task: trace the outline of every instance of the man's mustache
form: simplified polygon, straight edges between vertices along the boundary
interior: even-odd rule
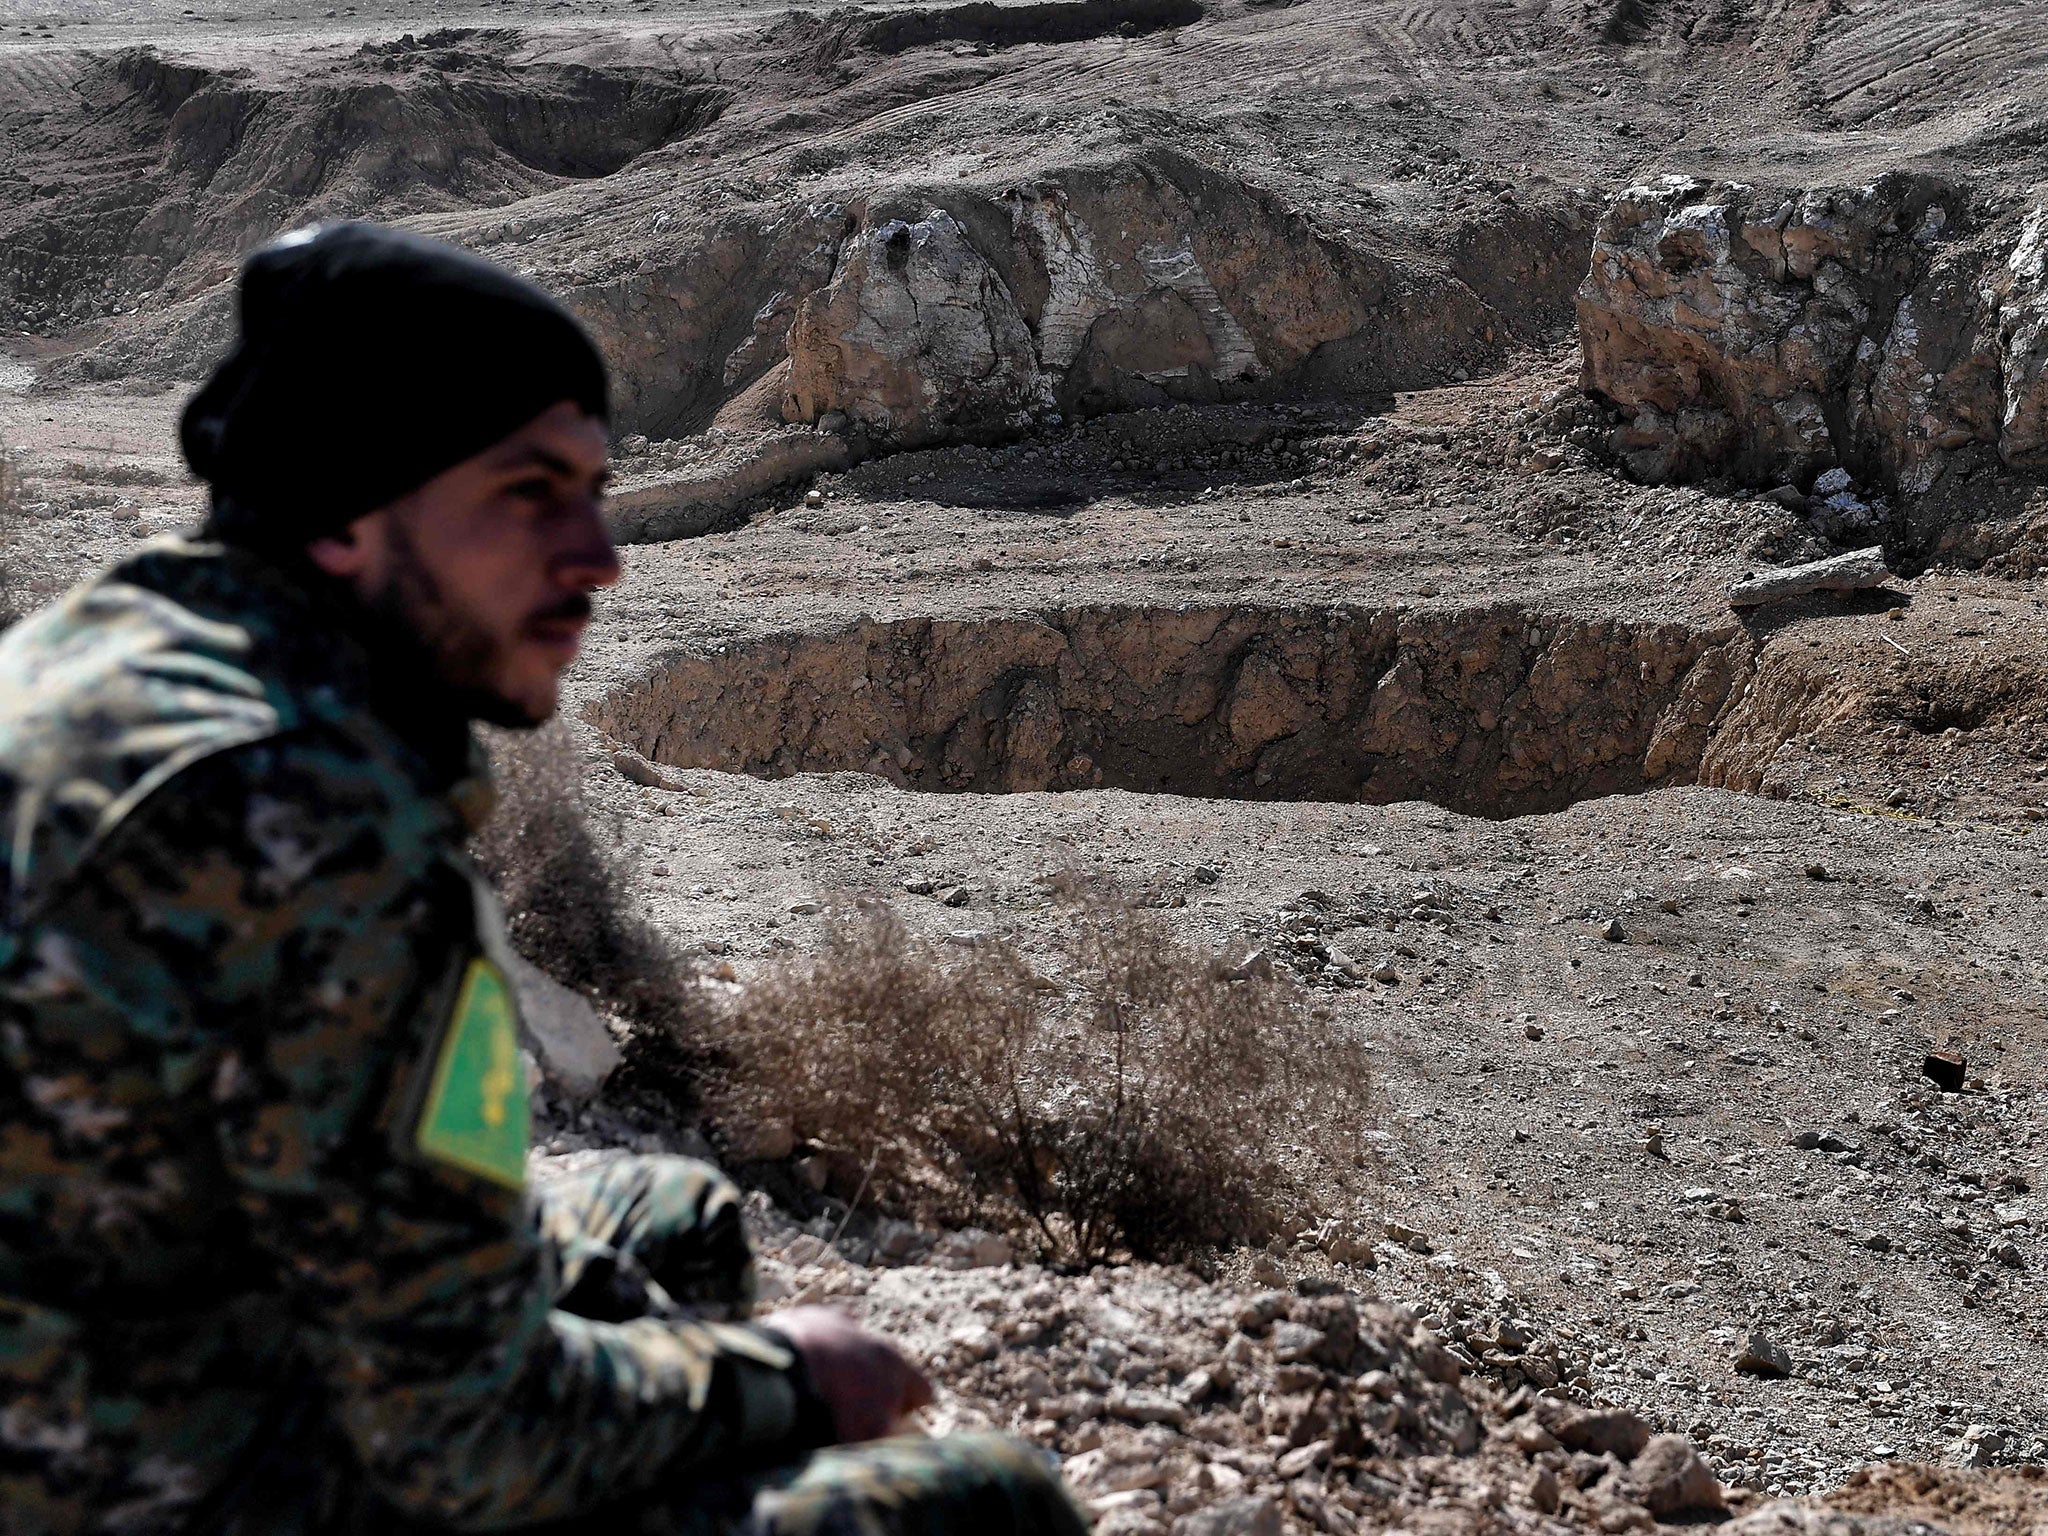
[[[590,618],[593,611],[593,605],[588,593],[577,592],[566,596],[532,613],[527,622],[530,628],[562,621],[585,622]]]

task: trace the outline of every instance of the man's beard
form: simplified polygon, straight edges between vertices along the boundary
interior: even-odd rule
[[[419,556],[401,517],[388,520],[387,544],[391,561],[390,578],[370,606],[382,629],[408,649],[417,648],[419,663],[435,678],[447,696],[449,707],[475,720],[510,729],[531,730],[545,723],[547,714],[535,716],[526,706],[500,692],[493,682],[506,644],[449,601],[436,578]],[[587,594],[574,593],[528,618],[527,622],[568,617],[587,618],[591,607]]]

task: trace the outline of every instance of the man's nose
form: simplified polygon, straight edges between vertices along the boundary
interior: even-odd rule
[[[586,591],[611,586],[621,577],[621,566],[599,498],[593,496],[584,499],[565,533],[565,541],[553,564],[555,578],[563,585]]]

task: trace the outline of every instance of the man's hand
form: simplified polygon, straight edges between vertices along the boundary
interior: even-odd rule
[[[876,1439],[892,1432],[903,1416],[933,1401],[931,1383],[888,1342],[862,1329],[842,1312],[822,1306],[803,1306],[765,1316],[758,1321],[785,1337],[801,1357],[813,1387],[829,1407],[838,1444]]]

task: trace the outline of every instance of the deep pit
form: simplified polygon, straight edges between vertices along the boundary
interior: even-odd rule
[[[675,657],[644,683],[617,691],[590,707],[590,722],[659,763],[777,778],[804,772],[863,771],[922,792],[1012,792],[1108,788],[1218,798],[1386,803],[1422,798],[1466,814],[1508,816],[1555,810],[1581,799],[1695,781],[1717,720],[1748,663],[1740,629],[1558,616],[1508,605],[1468,611],[1228,606],[1082,607],[981,620],[866,621],[831,633],[774,635]]]

